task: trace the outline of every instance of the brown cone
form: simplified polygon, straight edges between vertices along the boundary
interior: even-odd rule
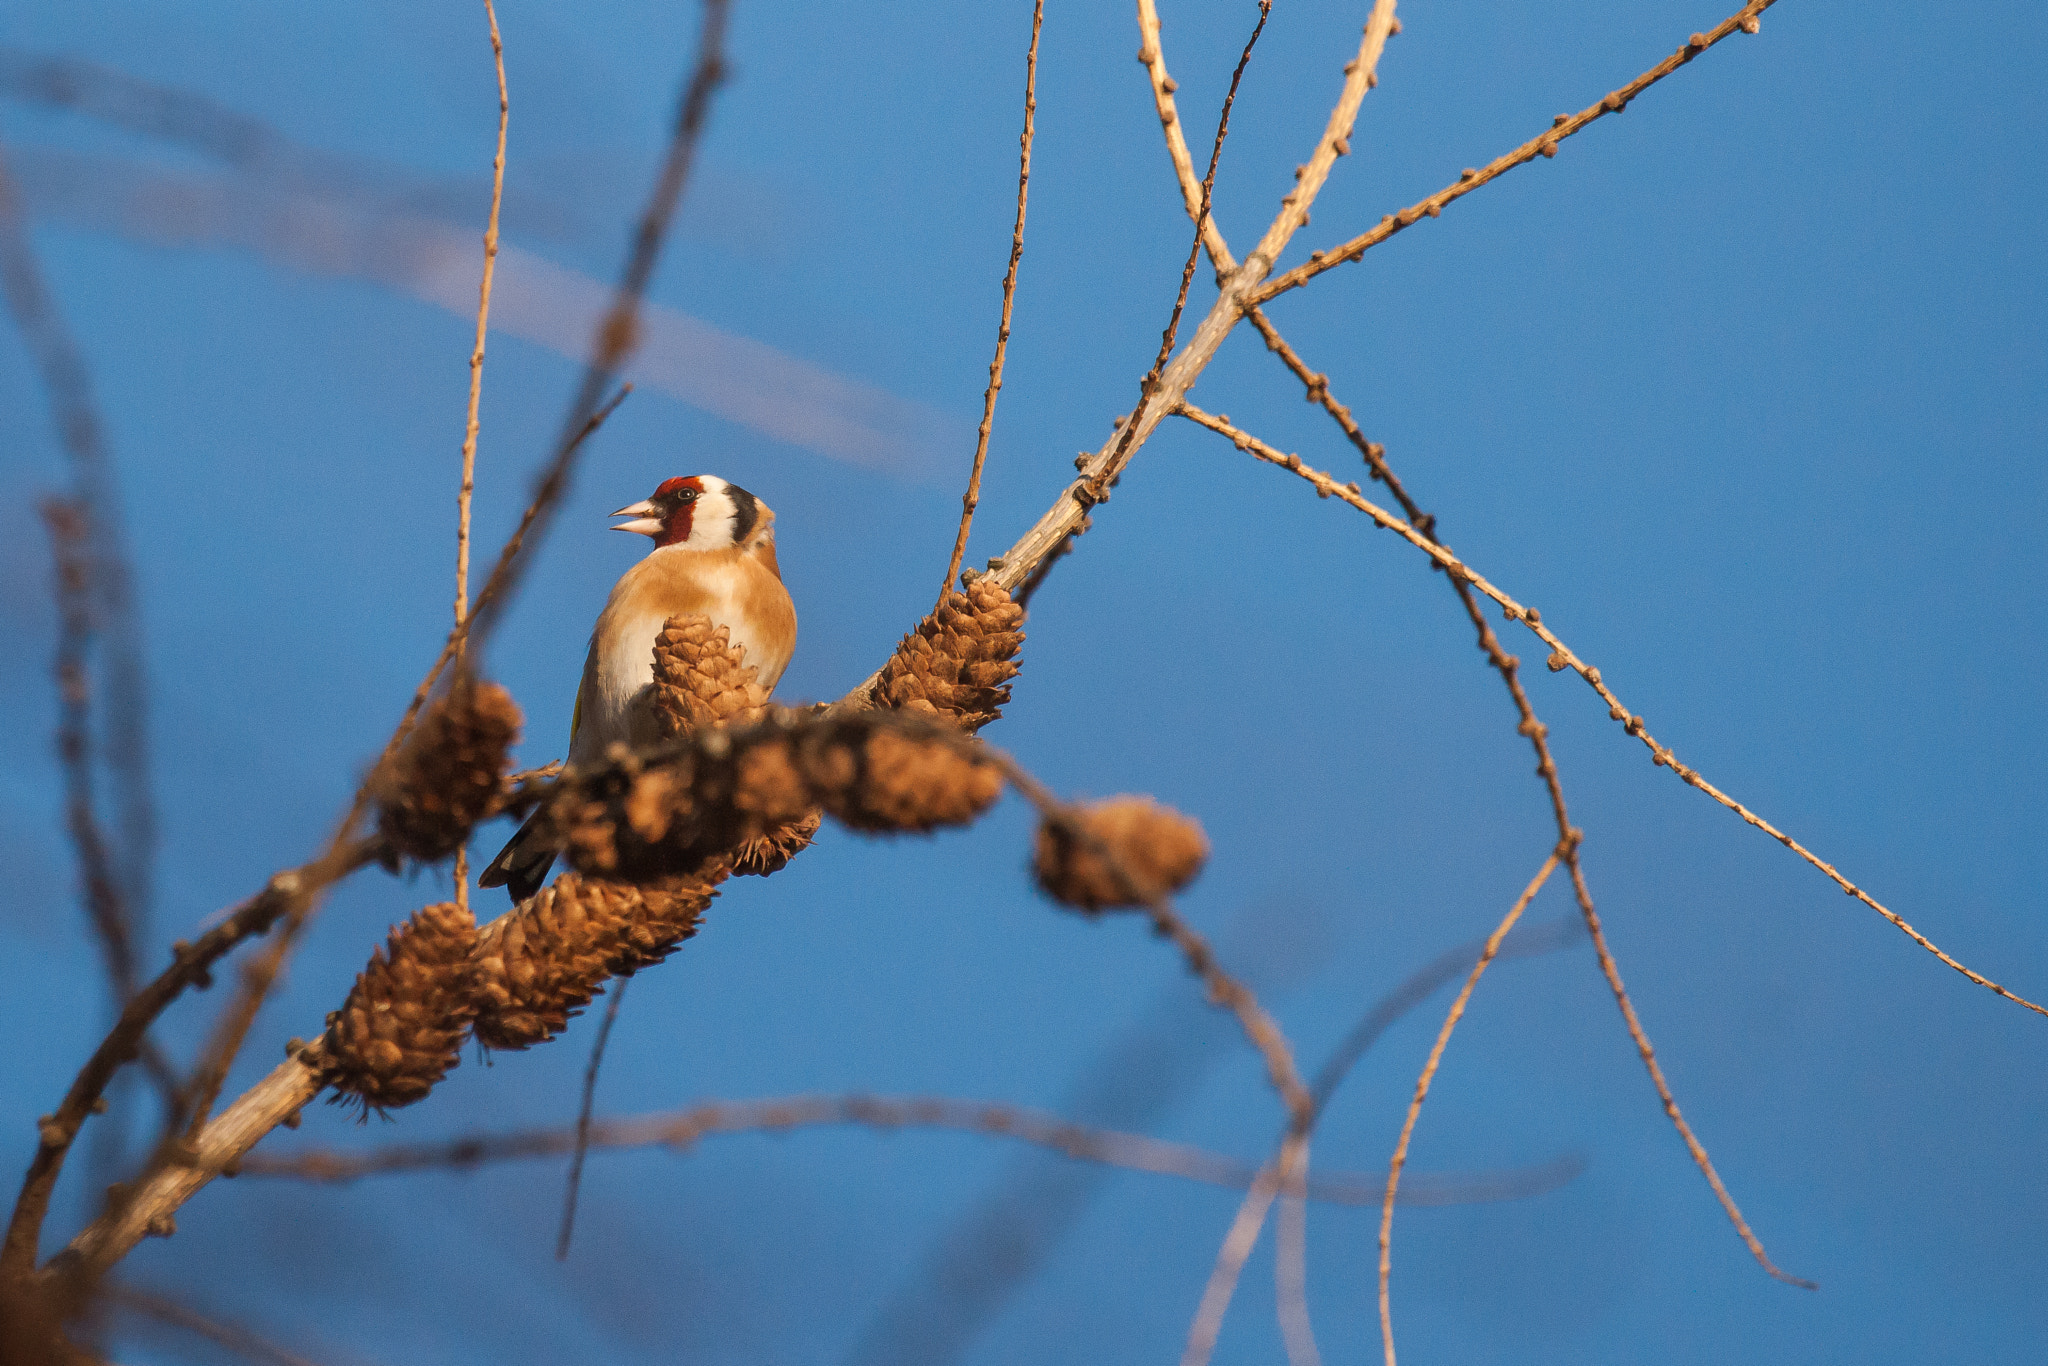
[[[769,691],[757,684],[758,670],[744,662],[744,651],[730,643],[728,628],[714,625],[707,616],[694,614],[669,617],[654,647],[654,707],[662,738],[668,739],[716,726],[738,726],[758,719],[765,711]]]
[[[734,875],[766,876],[779,871],[798,853],[810,845],[822,822],[822,813],[814,809],[806,816],[743,842],[732,853],[732,870]]]
[[[606,977],[633,972],[662,960],[694,931],[728,870],[716,863],[693,874],[637,885],[564,874],[511,914],[478,948],[476,1038],[492,1049],[519,1050],[554,1037],[599,992]]]
[[[437,903],[418,910],[405,925],[393,930],[386,946],[375,951],[340,1010],[329,1016],[324,1043],[335,1101],[360,1101],[366,1111],[400,1107],[421,1100],[458,1062],[461,1040],[474,1014],[476,925],[472,916],[452,903]]]
[[[1020,629],[1025,613],[992,578],[972,579],[965,593],[949,592],[939,607],[904,638],[884,668],[874,693],[879,706],[911,712],[940,715],[971,732],[998,718],[1011,695],[1007,684],[1020,670],[1014,661],[1025,637]]]
[[[523,720],[519,707],[501,685],[464,678],[458,680],[431,708],[406,743],[379,790],[379,830],[397,854],[426,864],[453,855],[498,797]]]
[[[1100,854],[1067,830],[1052,822],[1041,822],[1036,838],[1034,870],[1041,887],[1058,902],[1087,911],[1143,905],[1144,896],[1168,894],[1186,885],[1198,873],[1208,854],[1208,843],[1198,823],[1143,796],[1119,796],[1081,808],[1080,817],[1088,829],[1114,857],[1136,887],[1129,889]]]
[[[825,810],[850,828],[870,832],[928,832],[938,826],[968,824],[998,798],[1004,781],[996,766],[961,752],[957,744],[940,739],[920,740],[881,728],[868,734],[857,750],[846,740],[814,746],[804,755],[806,772]]]

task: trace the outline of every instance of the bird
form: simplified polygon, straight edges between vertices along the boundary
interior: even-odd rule
[[[645,745],[659,738],[653,703],[653,648],[668,617],[700,613],[727,630],[730,643],[757,672],[757,683],[771,693],[794,654],[798,619],[777,562],[773,511],[755,495],[713,474],[664,479],[650,498],[623,507],[611,516],[630,518],[610,529],[650,536],[654,548],[618,580],[594,626],[572,715],[568,764],[579,767],[602,762],[612,744]],[[536,830],[538,816],[527,821],[478,877],[480,887],[505,886],[516,905],[540,889],[558,852]]]

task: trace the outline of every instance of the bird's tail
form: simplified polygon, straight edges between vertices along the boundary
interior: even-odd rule
[[[541,838],[536,826],[540,818],[537,813],[526,821],[478,877],[478,886],[485,888],[505,886],[515,903],[525,901],[541,888],[557,855],[557,850]]]

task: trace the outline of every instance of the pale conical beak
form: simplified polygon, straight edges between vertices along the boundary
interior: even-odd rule
[[[616,517],[625,516],[635,519],[615,525],[610,529],[643,534],[652,537],[659,537],[665,530],[665,523],[653,514],[657,511],[651,501],[643,500],[622,508],[610,515]]]

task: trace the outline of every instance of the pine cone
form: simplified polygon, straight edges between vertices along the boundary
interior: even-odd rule
[[[798,853],[810,845],[822,822],[822,812],[813,809],[807,816],[743,842],[732,853],[732,871],[734,875],[766,876],[779,871]]]
[[[436,862],[453,854],[466,840],[473,826],[488,814],[501,789],[511,748],[518,740],[523,718],[510,694],[497,683],[475,681],[465,676],[457,680],[419,723],[393,764],[378,794],[380,832],[397,854],[425,863]]]
[[[938,826],[968,824],[998,798],[1004,782],[996,766],[961,752],[956,744],[939,739],[919,740],[885,729],[874,729],[856,749],[845,738],[809,747],[803,758],[805,771],[823,808],[851,829],[874,832],[928,832]]]
[[[758,670],[744,662],[744,650],[730,643],[728,628],[714,625],[707,616],[694,614],[669,617],[654,647],[654,708],[661,738],[670,739],[715,726],[739,726],[763,716],[770,693],[757,684]]]
[[[1128,888],[1102,856],[1065,828],[1053,822],[1041,822],[1036,838],[1034,870],[1041,887],[1058,902],[1089,912],[1142,905],[1145,896],[1168,894],[1186,885],[1198,873],[1208,854],[1208,843],[1198,823],[1143,796],[1119,796],[1083,807],[1079,818],[1116,859],[1136,888]]]
[[[324,1050],[330,1062],[327,1079],[336,1088],[335,1102],[360,1101],[365,1112],[405,1106],[422,1099],[459,1061],[461,1040],[474,1015],[476,926],[472,915],[450,903],[439,903],[419,909],[404,926],[393,930],[386,947],[376,950],[339,1011],[328,1016]]]
[[[552,1038],[599,993],[606,977],[629,974],[663,959],[694,932],[728,870],[717,863],[694,874],[638,885],[594,879],[567,872],[515,911],[477,950],[478,971],[476,1037],[488,1047],[515,1051]]]
[[[875,690],[876,702],[883,707],[943,717],[971,732],[999,718],[1001,707],[1011,699],[1007,682],[1020,672],[1014,660],[1025,637],[1020,629],[1025,613],[991,577],[972,579],[965,593],[949,592],[940,606],[905,637],[886,665]]]
[[[570,824],[567,842],[570,859],[579,871],[636,882],[693,871],[709,858],[731,853],[737,870],[762,875],[780,869],[791,855],[806,845],[817,826],[814,801],[782,732],[768,728],[746,731],[729,743],[723,737],[636,774],[619,774],[602,800],[586,800]]]

